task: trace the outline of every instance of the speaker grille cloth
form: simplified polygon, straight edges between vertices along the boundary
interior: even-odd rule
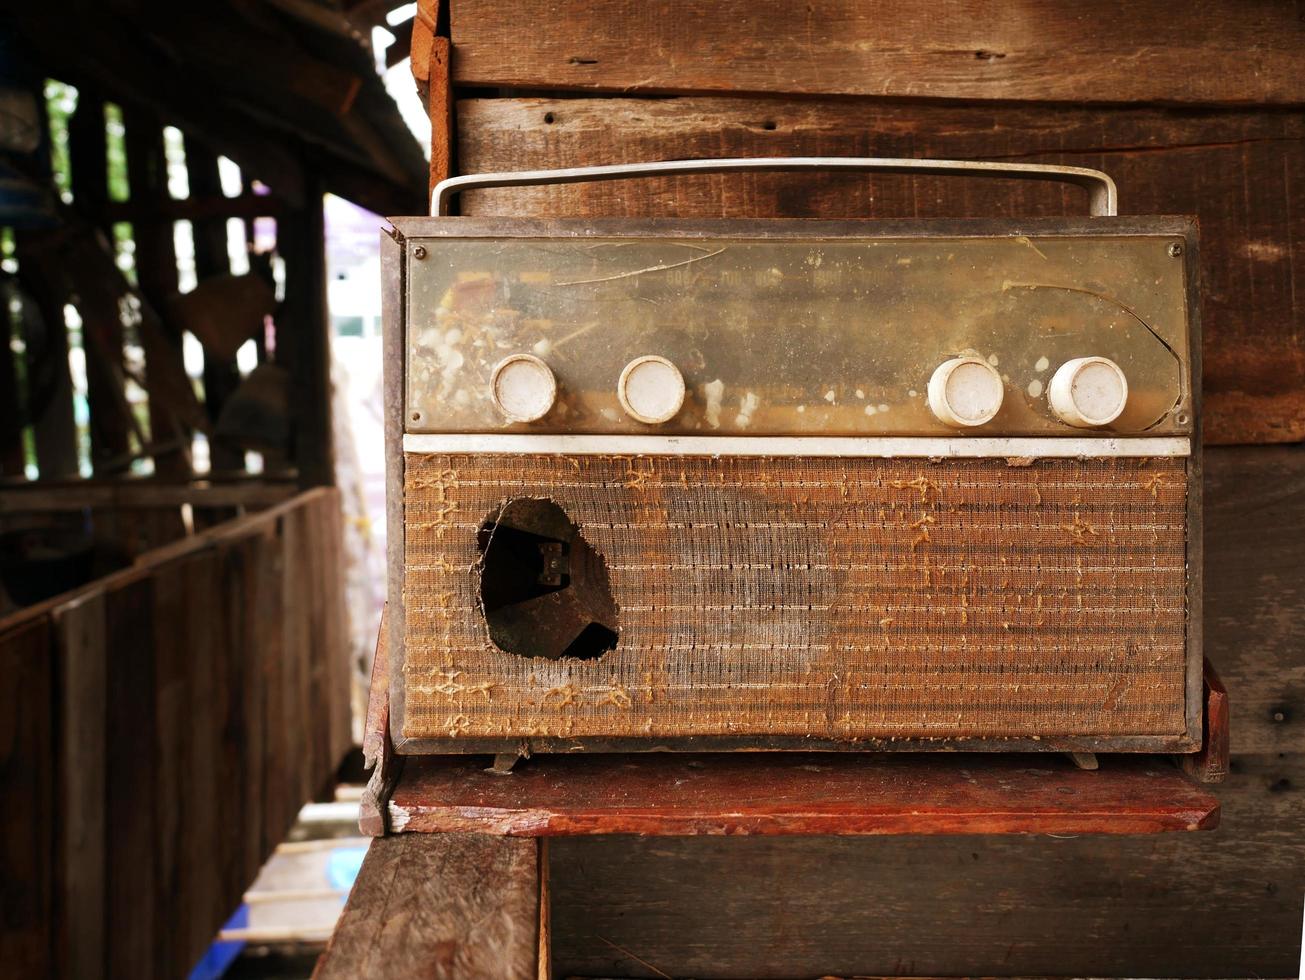
[[[1168,459],[1045,460],[1018,466],[999,459],[921,460],[707,457],[406,455],[405,737],[808,735],[837,738],[1179,735],[1185,731],[1186,461]],[[505,500],[544,497],[560,505],[606,561],[619,620],[619,645],[599,659],[550,661],[502,652],[491,642],[479,602],[477,529]]]

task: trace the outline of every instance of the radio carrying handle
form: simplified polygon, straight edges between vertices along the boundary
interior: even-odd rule
[[[436,185],[432,193],[431,214],[446,217],[451,198],[461,191],[487,188],[544,185],[676,175],[764,171],[804,172],[811,171],[844,171],[898,174],[940,174],[1054,181],[1082,186],[1089,194],[1089,213],[1093,216],[1113,216],[1117,214],[1117,188],[1108,174],[1092,169],[1052,165],[899,158],[815,157],[761,157],[666,161],[530,171],[473,174],[447,178]]]

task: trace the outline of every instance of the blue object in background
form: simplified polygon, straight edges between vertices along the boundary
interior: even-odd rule
[[[333,849],[327,863],[327,878],[331,888],[348,893],[351,889],[360,870],[367,848],[352,846]]]
[[[240,954],[246,945],[245,941],[214,941],[189,974],[189,980],[219,980],[225,972]],[[248,905],[242,904],[222,928],[227,929],[246,928],[249,923]]]

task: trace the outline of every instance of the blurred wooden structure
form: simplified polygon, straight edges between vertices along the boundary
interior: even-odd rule
[[[328,190],[378,212],[417,209],[422,203],[426,163],[374,69],[369,40],[329,7],[308,3],[133,4],[75,5],[76,13],[38,5],[3,17],[10,57],[1,83],[22,108],[5,156],[6,187],[32,204],[26,211],[0,213],[0,227],[11,225],[14,266],[3,282],[16,311],[13,332],[23,342],[20,364],[6,346],[0,357],[0,383],[15,410],[0,427],[0,477],[23,476],[25,429],[42,479],[76,476],[78,463],[65,308],[75,309],[85,364],[90,466],[96,477],[125,475],[134,460],[152,459],[155,474],[176,480],[190,476],[193,432],[207,436],[212,471],[236,475],[246,470],[246,451],[262,452],[266,471],[294,477],[305,487],[333,482],[322,196]],[[74,85],[76,106],[66,123],[66,152],[44,111],[46,78]],[[202,383],[193,385],[183,362],[182,334],[189,331],[204,344]],[[243,378],[233,351],[253,339],[259,369]],[[249,270],[232,282],[232,255],[246,254]],[[193,274],[197,288],[179,296],[180,269]],[[221,156],[234,163],[224,187]]]
[[[203,953],[303,804],[329,786],[350,743],[337,494],[323,487],[145,553],[130,567],[0,621],[0,717],[6,719],[0,747],[0,797],[5,800],[4,886],[12,904],[0,935],[9,968],[24,976],[184,976]]]
[[[377,72],[370,43],[334,5],[303,1],[183,4],[117,0],[104,4],[30,5],[0,13],[0,324],[0,797],[6,816],[1,857],[0,974],[81,978],[185,976],[203,953],[303,804],[328,788],[351,741],[339,497],[334,482],[323,194],[332,192],[378,212],[421,208],[427,165]]]
[[[526,0],[422,0],[412,26],[413,71],[433,118],[431,181],[450,174],[695,157],[790,155],[922,156],[1078,164],[1107,170],[1121,186],[1121,212],[1198,214],[1202,233],[1206,463],[1206,653],[1227,685],[1234,708],[1230,776],[1219,790],[1223,820],[1217,833],[1161,836],[678,837],[580,836],[553,839],[542,859],[505,856],[523,842],[504,839],[502,862],[549,882],[552,968],[557,976],[1036,975],[1288,975],[1296,968],[1305,860],[1296,798],[1305,780],[1305,595],[1295,586],[1305,561],[1305,346],[1299,329],[1305,285],[1305,95],[1296,66],[1305,52],[1305,26],[1290,8],[1219,1],[1178,13],[1163,3],[1064,5],[1027,0],[1006,6],[827,2],[799,6],[751,2],[638,4],[625,0],[545,9]],[[1048,186],[761,174],[486,191],[465,195],[463,214],[802,217],[1049,215],[1077,213],[1082,202]],[[374,861],[407,861],[421,845],[400,833]]]

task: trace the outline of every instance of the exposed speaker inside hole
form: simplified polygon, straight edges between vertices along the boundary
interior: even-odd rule
[[[618,646],[617,606],[613,599],[605,560],[584,538],[562,508],[546,498],[511,499],[486,517],[478,531],[477,544],[482,556],[478,566],[482,607],[492,642],[503,651],[527,657],[594,659]]]

